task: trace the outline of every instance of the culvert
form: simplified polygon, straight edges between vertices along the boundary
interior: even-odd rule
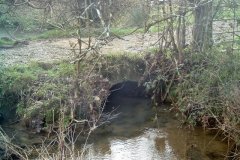
[[[145,86],[139,85],[140,84],[136,81],[127,80],[122,82],[114,84],[110,89],[110,93],[108,97],[107,98],[106,103],[104,107],[104,112],[110,112],[117,108],[118,106],[112,104],[116,104],[118,99],[122,98],[124,99],[125,97],[127,101],[128,98],[135,99],[148,99],[149,97],[146,92]],[[120,105],[119,107],[121,107]]]

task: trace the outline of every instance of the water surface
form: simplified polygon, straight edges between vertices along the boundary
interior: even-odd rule
[[[181,124],[174,114],[169,112],[166,106],[162,106],[157,113],[150,107],[151,105],[150,100],[143,99],[116,97],[111,105],[119,108],[116,111],[121,114],[109,125],[99,129],[91,138],[88,145],[88,152],[85,159],[100,160],[182,160],[186,159],[207,160],[217,160],[224,159],[228,146],[213,134],[204,133],[204,132],[200,127],[193,130],[185,129],[179,125]]]
[[[214,134],[205,133],[200,127],[193,130],[188,129],[180,126],[181,124],[177,118],[176,118],[174,113],[170,113],[167,106],[160,107],[157,112],[152,109],[150,99],[143,99],[119,97],[115,97],[110,105],[114,106],[119,116],[110,123],[97,129],[90,137],[87,144],[87,151],[84,159],[89,160],[189,160],[187,159],[196,160],[221,160],[225,157],[227,149],[227,144]],[[24,129],[19,125],[7,127],[3,127],[10,137],[14,137],[14,141],[21,145],[30,145],[41,144],[44,137],[38,134],[34,134]],[[76,149],[80,152],[83,141],[79,140],[75,146],[80,146]]]

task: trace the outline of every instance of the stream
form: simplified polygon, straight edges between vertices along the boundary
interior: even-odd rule
[[[166,106],[162,106],[156,114],[151,107],[151,102],[147,99],[143,99],[119,97],[115,97],[111,105],[118,107],[116,111],[120,114],[118,118],[113,121],[110,125],[99,129],[91,138],[87,147],[88,151],[84,159],[99,160],[173,160],[182,160],[186,159],[197,160],[220,160],[224,159],[227,149],[227,145],[218,138],[216,138],[214,134],[205,134],[201,127],[192,130],[181,128],[178,120],[173,113],[169,113]]]
[[[112,102],[109,105],[116,107],[116,112],[121,114],[110,123],[99,128],[90,137],[86,146],[87,150],[84,159],[89,160],[183,160],[188,159],[195,160],[219,160],[224,159],[227,149],[226,143],[222,142],[221,139],[212,134],[208,134],[203,132],[202,128],[197,128],[193,130],[185,129],[181,127],[179,121],[174,114],[169,112],[167,108],[169,106],[163,106],[158,109],[157,113],[152,109],[150,99],[145,99],[121,97],[114,97]],[[7,127],[3,128],[10,137],[14,137],[14,141],[19,144],[28,145],[32,145],[35,143],[41,143],[41,139],[45,138],[39,135],[30,133],[17,125],[15,126]],[[78,141],[76,146],[81,146],[82,142]]]

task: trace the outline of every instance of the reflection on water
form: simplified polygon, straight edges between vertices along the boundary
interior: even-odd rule
[[[87,147],[87,151],[84,159],[89,160],[223,160],[227,150],[227,145],[214,135],[206,134],[201,128],[191,131],[188,129],[179,128],[179,122],[163,105],[159,110],[157,114],[152,110],[150,100],[144,99],[140,99],[116,97],[110,105],[117,107],[116,112],[120,113],[118,118],[114,119],[111,123],[96,130],[89,139]],[[19,145],[20,144],[25,144],[30,145],[37,144],[41,144],[41,140],[45,138],[39,136],[41,135],[29,133],[17,126],[12,126],[15,128],[4,128],[10,137],[15,137]],[[82,146],[83,142],[84,141],[80,140],[75,146]],[[78,147],[79,152],[82,148]]]
[[[161,135],[157,129],[152,129],[146,131],[142,134],[137,137],[129,138],[121,138],[109,139],[108,142],[109,145],[104,146],[100,146],[93,144],[89,147],[89,152],[86,158],[95,159],[102,159],[123,160],[142,160],[163,159],[176,159],[176,157],[173,152],[171,146],[169,146],[168,142],[165,137],[165,135]],[[107,152],[106,151],[102,153],[102,152],[98,149],[102,147],[108,147]]]
[[[164,107],[158,112],[157,121],[153,121],[156,116],[150,106],[149,100],[125,98],[117,97],[111,105],[119,105],[117,112],[121,113],[119,117],[113,121],[110,125],[100,129],[92,136],[88,146],[88,152],[85,157],[85,159],[98,160],[179,160],[183,159],[200,160],[217,160],[223,159],[227,148],[226,144],[214,138],[214,135],[206,135],[201,129],[197,129],[194,131],[179,128],[179,123],[168,111],[164,110]]]

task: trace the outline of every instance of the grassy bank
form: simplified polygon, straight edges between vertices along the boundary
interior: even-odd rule
[[[238,101],[237,97],[239,90],[239,85],[240,71],[239,73],[240,65],[240,58],[239,53],[227,53],[215,48],[215,49],[210,50],[206,53],[200,54],[194,54],[194,53],[187,55],[191,57],[186,60],[181,79],[180,83],[178,85],[178,104],[184,108],[193,109],[199,110],[199,113],[204,115],[206,112],[210,119],[210,117],[228,118],[225,116],[229,115],[229,111],[231,112],[233,108],[237,107]],[[238,115],[235,115],[232,120],[236,122],[238,121]],[[218,122],[224,123],[224,120],[219,119]],[[191,118],[197,118],[193,116],[189,115]],[[207,124],[203,124],[207,126]]]
[[[34,62],[24,65],[17,65],[7,68],[1,68],[0,81],[0,111],[10,123],[15,122],[16,120],[15,116],[28,131],[35,132],[51,133],[53,132],[58,136],[54,141],[58,145],[63,141],[62,137],[73,136],[76,132],[69,129],[78,124],[80,128],[84,128],[83,136],[87,133],[95,129],[99,123],[99,119],[95,119],[96,115],[101,114],[102,108],[102,103],[108,94],[108,91],[112,83],[111,82],[115,83],[117,75],[121,75],[118,80],[131,79],[141,75],[144,68],[140,69],[144,63],[141,56],[126,56],[128,55],[123,53],[121,54],[111,54],[104,56],[100,56],[96,63],[92,63],[93,59],[80,64],[80,73],[76,74],[75,64],[71,64],[68,62],[48,63],[40,62]],[[49,157],[48,153],[43,153],[39,154],[40,159],[44,157]],[[10,110],[17,110],[17,115],[9,113]],[[49,148],[49,152],[51,152],[53,148]],[[129,68],[133,68],[130,73]],[[62,151],[59,151],[59,155],[61,155]],[[71,153],[70,157],[75,156]],[[71,143],[66,141],[66,144]]]
[[[167,102],[171,102],[172,106],[171,110],[176,111],[184,117],[184,124],[193,128],[196,126],[201,126],[207,130],[213,130],[220,136],[224,137],[223,139],[229,142],[229,149],[235,153],[233,154],[239,153],[238,148],[239,150],[240,130],[239,128],[240,124],[240,110],[239,108],[240,102],[239,98],[240,94],[240,85],[239,81],[240,77],[240,56],[239,51],[227,51],[218,46],[211,49],[204,53],[194,53],[187,49],[185,51],[183,64],[177,64],[174,54],[164,53],[160,52],[149,57],[146,63],[150,66],[146,66],[145,75],[151,74],[150,79],[145,82],[145,86],[153,93],[153,98],[154,104],[161,107],[161,103]]]
[[[13,46],[15,43],[15,41],[8,39],[0,38],[0,48],[6,46]]]
[[[181,112],[185,115],[187,124],[195,125],[199,125],[209,129],[219,130],[219,134],[226,138],[230,142],[234,142],[239,146],[240,134],[239,126],[240,122],[240,110],[239,106],[240,102],[239,95],[240,97],[240,87],[239,83],[240,75],[240,56],[239,52],[227,52],[218,47],[219,48],[213,48],[205,53],[188,53],[186,56],[185,63],[179,75],[179,81],[176,85],[174,90],[173,96],[177,96],[176,104]]]
[[[71,122],[71,107],[73,102],[80,108],[86,109],[75,113],[75,117],[79,120],[83,118],[84,113],[89,112],[88,107],[94,104],[101,107],[99,99],[102,101],[108,92],[103,93],[102,91],[107,91],[110,84],[119,80],[135,78],[142,80],[149,91],[153,96],[154,104],[161,106],[161,102],[167,101],[171,101],[173,110],[180,112],[185,118],[184,123],[190,126],[202,126],[206,129],[220,131],[217,133],[239,148],[240,131],[239,127],[240,117],[239,101],[240,91],[240,86],[239,82],[240,76],[240,55],[237,51],[233,52],[228,52],[219,47],[215,47],[204,53],[194,53],[187,49],[185,51],[184,64],[178,65],[173,57],[176,55],[169,53],[157,53],[146,55],[124,54],[109,54],[101,57],[93,64],[93,59],[87,62],[81,63],[80,72],[76,81],[76,76],[75,65],[67,62],[55,63],[33,63],[22,66],[16,66],[2,70],[0,76],[0,109],[2,113],[12,107],[17,107],[17,113],[23,119],[39,121],[45,121],[43,128],[52,124],[56,121],[62,107],[67,108],[63,123]],[[75,93],[76,83],[79,90]],[[76,93],[77,99],[72,98]],[[89,114],[88,118],[93,118]]]
[[[239,83],[240,75],[240,57],[238,51],[234,52],[230,51],[224,51],[218,48],[214,48],[205,53],[200,54],[192,53],[186,56],[191,57],[186,61],[186,65],[184,70],[188,72],[182,74],[182,79],[177,88],[178,98],[177,104],[179,105],[180,109],[187,113],[187,118],[186,120],[192,124],[196,124],[200,123],[205,127],[216,129],[216,128],[221,130],[221,133],[227,137],[229,141],[233,141],[232,140],[238,144],[240,137],[239,127],[240,113],[239,106],[240,102],[239,98],[240,94],[240,87]]]
[[[0,112],[7,114],[11,108],[16,109],[19,116],[23,119],[29,119],[36,118],[46,121],[46,125],[52,123],[53,109],[56,113],[59,112],[60,102],[67,106],[70,105],[69,101],[72,97],[73,92],[76,79],[79,81],[77,85],[81,85],[78,91],[85,94],[78,98],[84,102],[89,99],[89,103],[93,101],[94,94],[101,89],[101,85],[96,87],[91,83],[99,83],[106,78],[113,82],[122,81],[125,79],[131,79],[135,80],[143,74],[144,67],[144,63],[141,56],[128,56],[124,53],[112,54],[98,57],[101,58],[95,64],[91,62],[85,62],[81,63],[79,76],[76,77],[76,73],[75,64],[71,64],[67,62],[48,63],[42,62],[34,62],[24,65],[16,65],[12,67],[1,69],[0,82]],[[129,68],[133,68],[130,72]],[[11,118],[7,116],[6,118]]]
[[[8,117],[11,116],[15,116],[8,113],[13,109],[17,109],[18,114],[22,117],[27,119],[36,116],[40,117],[45,115],[49,115],[48,112],[55,108],[54,103],[58,103],[59,99],[64,99],[63,95],[67,93],[67,86],[62,85],[65,83],[57,82],[62,78],[68,77],[74,73],[74,67],[64,62],[65,63],[48,64],[50,63],[33,63],[26,65],[17,65],[6,69],[2,69],[2,73],[0,77],[1,86],[0,87],[0,97],[1,95],[0,104],[0,111],[6,115],[5,119],[9,119],[14,120],[14,117]],[[37,102],[41,102],[42,105],[36,107]],[[48,96],[49,92],[53,94]],[[39,115],[34,115],[35,112]],[[48,119],[51,117],[45,117]],[[42,106],[42,108],[38,107]]]
[[[29,40],[39,40],[54,39],[61,38],[78,37],[77,30],[77,28],[67,28],[63,30],[59,29],[54,29],[36,32],[34,32],[28,31],[30,32],[25,31],[25,33],[17,33],[16,36],[17,38]],[[117,35],[118,36],[123,36],[131,34],[132,32],[137,33],[143,33],[144,31],[143,29],[133,28],[111,28],[111,32],[113,36]],[[81,36],[84,37],[88,37],[89,35],[92,37],[96,37],[100,36],[103,32],[104,31],[103,29],[95,28],[91,28],[90,30],[85,28],[82,28],[81,31]],[[155,31],[156,30],[152,31],[155,32]],[[1,41],[0,44],[1,46]]]

